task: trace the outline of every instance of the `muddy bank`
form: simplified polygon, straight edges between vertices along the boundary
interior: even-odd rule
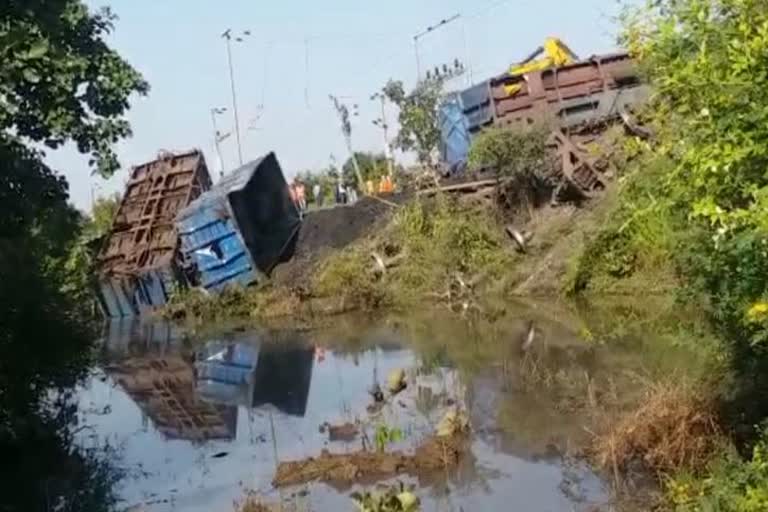
[[[353,483],[370,483],[404,474],[416,477],[425,477],[437,470],[453,469],[457,466],[461,457],[469,447],[469,439],[467,435],[458,435],[439,437],[430,437],[417,447],[414,453],[410,454],[399,451],[386,452],[359,451],[351,453],[331,453],[327,450],[323,450],[319,457],[311,457],[301,461],[281,462],[278,466],[275,477],[272,482],[275,487],[283,487],[317,481],[331,484],[337,487],[347,487]]]

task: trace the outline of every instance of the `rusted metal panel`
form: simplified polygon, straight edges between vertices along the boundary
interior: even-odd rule
[[[522,77],[506,75],[492,79],[490,83],[491,94],[497,125],[506,126],[518,124],[529,124],[540,121],[555,121],[562,116],[565,102],[602,95],[614,90],[637,87],[639,80],[631,58],[625,53],[595,56],[566,66],[530,73]],[[516,83],[521,86],[519,91],[511,95],[507,91],[507,87]],[[601,109],[593,109],[597,117]]]
[[[173,274],[178,242],[174,221],[178,212],[211,187],[211,179],[202,152],[195,150],[183,153],[161,153],[156,160],[134,167],[110,232],[97,260],[101,283],[111,282],[114,289],[118,282],[126,300],[118,301],[124,306],[109,312],[110,316],[130,316],[130,312],[140,311],[164,303],[167,296],[167,289],[156,282],[149,290],[143,283],[155,276]]]
[[[562,186],[588,199],[606,187],[602,170],[584,148],[584,143],[603,130],[608,123],[625,118],[632,108],[645,102],[650,94],[650,88],[641,82],[632,60],[626,52],[595,56],[569,65],[528,73],[522,76],[503,75],[489,81],[490,94],[495,125],[506,127],[526,126],[539,122],[547,123],[554,129],[550,142],[560,164],[560,173],[563,179],[555,194],[556,199]],[[508,92],[513,84],[515,89],[513,93]]]

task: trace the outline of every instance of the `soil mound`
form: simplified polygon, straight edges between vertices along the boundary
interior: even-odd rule
[[[272,277],[274,283],[287,285],[300,284],[319,260],[330,250],[342,249],[371,232],[377,222],[391,213],[392,207],[374,198],[364,197],[353,205],[342,205],[308,212],[302,221],[291,259],[275,268]]]

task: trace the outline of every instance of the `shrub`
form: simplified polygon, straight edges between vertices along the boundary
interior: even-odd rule
[[[554,154],[546,144],[550,131],[545,125],[536,125],[528,129],[490,128],[480,133],[474,140],[470,149],[469,162],[474,168],[490,168],[501,177],[510,180],[506,190],[510,193],[507,199],[509,207],[516,207],[521,203],[533,203],[537,195],[554,187],[555,173],[556,168]]]
[[[764,432],[762,438],[753,449],[751,459],[742,460],[733,452],[726,453],[713,463],[709,474],[704,477],[697,477],[688,473],[682,473],[668,480],[665,487],[668,500],[681,512],[702,512],[707,511],[730,512],[760,512],[768,510],[768,432]]]
[[[612,423],[606,432],[596,438],[595,450],[599,463],[607,469],[616,471],[625,470],[632,461],[639,460],[650,470],[661,473],[666,473],[689,469],[694,471],[703,469],[720,446],[721,434],[715,412],[715,403],[713,399],[685,384],[663,383],[652,385],[639,407]]]

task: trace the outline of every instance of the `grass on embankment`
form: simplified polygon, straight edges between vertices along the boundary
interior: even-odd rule
[[[292,283],[290,287],[269,285],[247,289],[231,288],[216,296],[209,296],[193,289],[178,294],[160,314],[168,319],[213,322],[234,318],[260,320],[291,316],[296,317],[322,316],[352,310],[398,309],[425,303],[473,303],[477,293],[495,288],[519,258],[502,225],[496,223],[492,210],[464,207],[446,197],[427,201],[417,200],[400,208],[389,223],[376,232],[344,249],[331,253],[309,272],[310,278],[304,283]]]

